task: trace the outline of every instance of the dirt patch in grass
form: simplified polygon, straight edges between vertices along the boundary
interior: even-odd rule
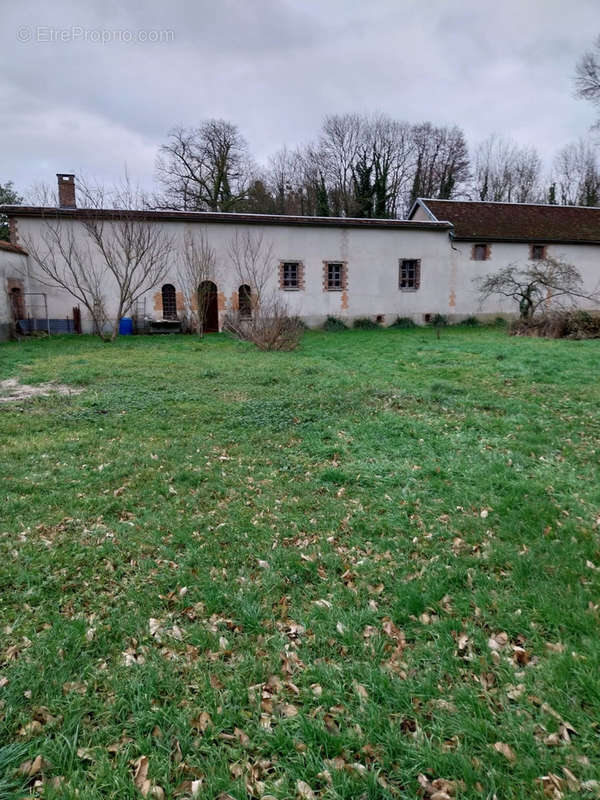
[[[54,393],[62,395],[71,395],[80,394],[83,390],[63,384],[51,383],[45,383],[37,385],[32,385],[22,384],[16,379],[7,379],[0,382],[0,403],[17,402],[31,399],[38,396],[48,396]]]

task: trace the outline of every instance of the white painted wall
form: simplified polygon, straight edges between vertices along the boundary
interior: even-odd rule
[[[491,243],[491,258],[485,261],[472,261],[470,242],[452,242],[446,230],[410,228],[367,228],[254,225],[232,223],[164,221],[148,223],[162,226],[174,242],[166,283],[171,283],[180,291],[177,269],[179,254],[183,249],[184,235],[187,229],[204,233],[217,253],[218,266],[215,278],[224,310],[230,309],[238,289],[238,281],[228,256],[228,245],[236,231],[262,234],[265,244],[271,244],[273,253],[272,288],[278,290],[278,261],[294,260],[303,261],[305,290],[282,292],[291,313],[300,315],[310,325],[320,325],[329,314],[352,320],[358,317],[382,315],[386,324],[391,324],[397,316],[409,316],[422,323],[425,315],[440,313],[457,320],[475,314],[493,317],[519,311],[513,301],[500,297],[490,299],[481,307],[473,279],[513,263],[528,263],[529,245],[513,243]],[[600,247],[592,245],[550,245],[547,254],[574,264],[583,275],[587,289],[591,290],[600,280]],[[36,283],[34,269],[30,258],[30,291],[42,290],[48,292],[49,314],[52,318],[71,316],[75,300],[60,289],[51,290]],[[323,291],[323,263],[327,260],[348,262],[348,293]],[[418,291],[400,291],[399,286],[399,259],[416,258],[421,259],[421,285]],[[17,222],[20,245],[27,247],[27,240],[39,241],[45,223],[38,218],[19,218]],[[161,318],[160,310],[154,310],[160,286],[146,294],[146,312],[152,318]],[[80,237],[88,236],[79,222],[63,217],[61,224],[74,227]],[[107,283],[106,292],[109,306],[114,305],[115,287]],[[83,330],[91,330],[91,324],[86,311],[82,308]]]
[[[474,279],[495,272],[504,267],[515,265],[525,268],[532,263],[529,259],[530,249],[528,243],[489,243],[490,257],[484,261],[472,261],[472,242],[454,241],[450,250],[449,283],[450,292],[454,291],[455,306],[449,312],[457,315],[484,314],[493,315],[519,312],[513,300],[499,296],[489,299],[482,307],[480,305]],[[581,273],[586,293],[590,293],[600,286],[600,246],[584,244],[570,245],[547,245],[546,252],[548,256],[572,264]],[[591,309],[598,308],[598,305],[582,299],[578,304],[582,308]]]
[[[213,223],[196,223],[168,221],[161,224],[174,243],[168,275],[164,282],[173,284],[178,292],[181,288],[177,273],[179,254],[183,251],[185,230],[202,230],[217,254],[217,273],[214,279],[226,308],[230,308],[239,283],[228,254],[228,246],[236,231],[242,234],[248,231],[253,235],[262,235],[265,245],[272,245],[273,261],[271,288],[277,291],[279,283],[278,262],[298,260],[304,264],[304,291],[282,291],[291,313],[301,315],[309,325],[321,324],[329,314],[352,319],[357,317],[383,315],[385,323],[391,324],[397,316],[411,316],[421,322],[425,313],[445,313],[448,294],[448,231],[436,229],[384,228],[371,229]],[[323,291],[323,261],[347,261],[348,279],[347,293]],[[399,261],[403,258],[421,258],[421,288],[417,291],[403,291],[399,289]],[[39,243],[44,224],[43,219],[19,217],[17,221],[19,241],[25,248],[30,240]],[[50,317],[70,315],[74,300],[67,294],[58,290],[48,291]],[[154,311],[157,288],[146,295],[146,309],[150,316],[160,318],[160,311]],[[64,218],[60,224],[74,227],[79,238],[87,235],[79,222]],[[115,286],[107,283],[106,292],[109,307],[114,304]],[[35,268],[30,258],[31,279],[35,284]],[[82,319],[88,329],[90,322],[83,308]]]

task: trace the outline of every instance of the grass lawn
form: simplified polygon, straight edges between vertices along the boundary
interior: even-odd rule
[[[89,798],[181,797],[222,798],[474,798],[595,797],[600,793],[600,494],[599,469],[600,343],[509,338],[502,330],[454,328],[443,331],[439,342],[431,329],[308,333],[293,353],[262,353],[223,336],[124,338],[112,345],[85,336],[0,344],[0,379],[15,377],[30,385],[55,380],[84,390],[0,405],[0,797]]]

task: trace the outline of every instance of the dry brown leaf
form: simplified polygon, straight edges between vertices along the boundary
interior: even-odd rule
[[[18,768],[18,772],[25,777],[30,778],[42,772],[51,765],[43,759],[41,755],[37,755],[34,759],[23,762]]]
[[[210,715],[207,711],[202,711],[195,717],[191,721],[191,727],[197,730],[202,733],[212,724],[212,720]]]
[[[19,736],[26,737],[33,736],[39,733],[44,729],[40,721],[34,719],[25,725],[20,728],[18,732]]]
[[[243,747],[248,747],[250,744],[250,739],[248,735],[240,729],[236,727],[234,730],[234,734],[235,736]]]
[[[566,781],[553,773],[550,773],[535,780],[541,786],[545,796],[554,800],[561,800],[564,795],[564,789]]]
[[[133,762],[134,772],[134,784],[144,797],[146,797],[150,791],[151,787],[151,783],[147,776],[149,765],[149,761],[147,756],[141,756]]]
[[[495,634],[488,639],[488,647],[492,650],[496,651],[502,649],[508,642],[508,635],[504,631],[499,633]]]
[[[85,694],[87,690],[87,686],[83,683],[79,682],[67,682],[63,684],[62,689],[64,694],[71,692],[75,692],[79,694]]]
[[[299,780],[296,784],[296,788],[299,796],[305,800],[316,800],[316,796],[312,789],[305,781]]]
[[[494,749],[501,754],[507,758],[511,763],[516,761],[516,754],[508,744],[501,742],[496,742],[494,745]]]
[[[363,685],[356,683],[358,682],[353,682],[353,686],[356,692],[362,700],[368,700],[369,696],[367,689]]]

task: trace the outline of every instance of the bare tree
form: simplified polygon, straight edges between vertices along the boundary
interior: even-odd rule
[[[210,295],[205,288],[209,281],[216,283],[217,279],[217,260],[215,251],[209,242],[205,231],[194,232],[189,229],[185,231],[183,248],[179,256],[177,272],[184,298],[185,313],[200,337],[204,333]]]
[[[228,247],[228,253],[241,289],[247,292],[248,308],[239,308],[228,314],[224,326],[238,338],[250,341],[262,350],[290,350],[296,347],[302,333],[302,326],[298,318],[290,317],[287,304],[281,297],[277,289],[274,273],[274,263],[272,243],[266,243],[262,233],[244,232],[236,231],[230,241]]]
[[[553,168],[553,180],[558,202],[565,205],[574,205],[597,206],[600,202],[600,163],[596,152],[590,142],[582,138],[578,142],[568,144],[559,151],[554,161]]]
[[[414,143],[414,161],[412,185],[407,206],[411,206],[418,196],[445,199],[453,198],[460,192],[469,175],[469,161],[468,150],[462,130],[456,126],[450,127],[438,127],[426,122],[412,127],[411,135]]]
[[[66,290],[87,308],[93,321],[96,332],[113,340],[117,337],[120,319],[131,311],[137,299],[162,282],[168,271],[172,240],[155,222],[145,218],[143,211],[135,210],[145,207],[145,196],[133,186],[126,174],[122,184],[111,188],[79,182],[78,189],[86,207],[81,208],[76,219],[63,219],[58,215],[45,218],[39,241],[28,235],[24,241],[40,273],[41,281]]]
[[[589,101],[598,108],[600,109],[600,36],[598,36],[594,43],[593,49],[587,52],[581,57],[576,66],[575,83],[578,96]],[[594,127],[600,126],[600,120],[598,120]]]
[[[153,221],[144,217],[144,212],[132,209],[144,208],[146,204],[145,195],[131,183],[127,175],[121,184],[109,190],[99,187],[81,186],[80,193],[87,199],[88,209],[81,215],[81,223],[93,246],[93,256],[103,264],[116,285],[117,301],[115,305],[111,340],[116,339],[120,319],[129,313],[138,299],[163,281],[169,270],[169,259],[172,248],[172,237]],[[106,197],[110,197],[114,208],[105,210]]]
[[[531,147],[519,147],[515,142],[497,136],[493,134],[475,148],[471,190],[474,199],[482,201],[509,202],[535,202],[541,195],[540,181],[541,171],[541,160],[536,150]]]
[[[110,275],[107,266],[103,261],[95,259],[92,244],[87,237],[78,237],[76,228],[69,224],[63,225],[59,219],[45,218],[39,239],[24,234],[23,242],[31,259],[37,268],[35,278],[42,284],[50,288],[59,288],[70,294],[73,298],[87,309],[93,322],[94,332],[103,336],[107,326],[106,292],[109,288]]]
[[[580,273],[574,266],[563,261],[548,257],[523,268],[513,264],[501,269],[496,272],[475,280],[482,303],[493,295],[499,295],[513,299],[518,304],[520,316],[523,321],[531,320],[542,306],[573,307],[578,299],[584,299],[596,302],[600,299],[600,293],[597,286],[592,292],[585,291]]]
[[[175,128],[170,132],[168,142],[161,147],[156,167],[157,177],[163,189],[163,194],[155,203],[157,207],[190,210],[234,211],[242,200],[246,198],[249,186],[254,170],[246,142],[235,125],[224,120],[209,119],[196,129]]]

